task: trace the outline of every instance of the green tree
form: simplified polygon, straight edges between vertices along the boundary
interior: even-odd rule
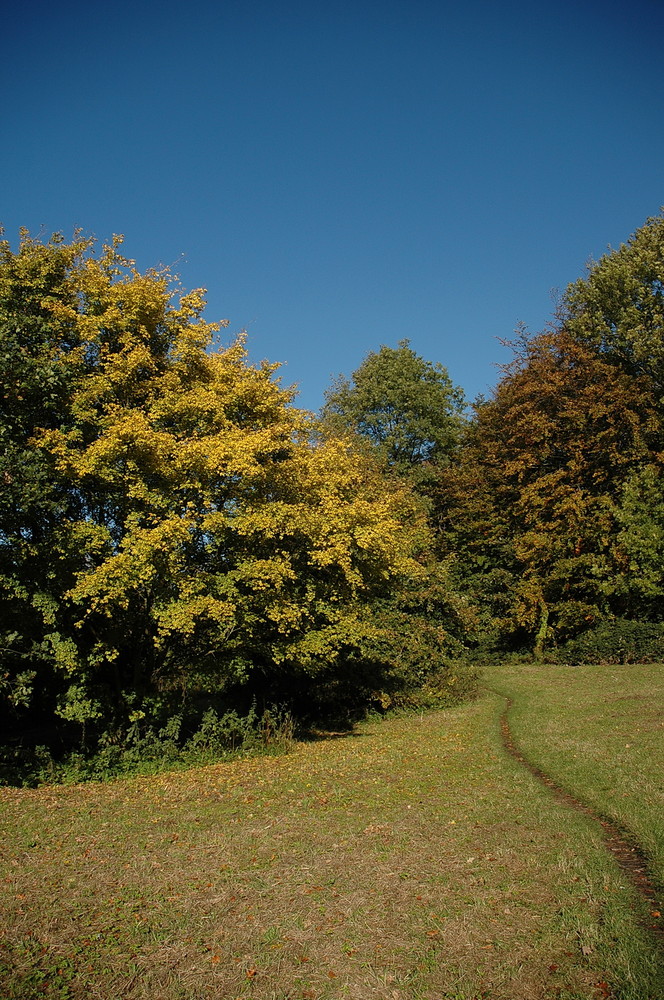
[[[622,604],[621,612],[630,617],[659,621],[662,617],[662,598],[664,594],[664,486],[661,463],[643,465],[635,469],[624,484],[621,499],[616,512],[617,533],[616,544],[616,569],[610,588],[620,597]]]
[[[62,518],[69,505],[68,493],[52,473],[52,465],[43,451],[34,447],[33,438],[38,429],[64,426],[68,419],[68,398],[72,381],[85,375],[86,361],[76,328],[56,315],[57,307],[73,307],[77,297],[68,275],[88,245],[79,239],[67,246],[56,236],[46,248],[22,231],[19,253],[13,254],[7,241],[0,241],[0,391],[3,406],[0,410],[0,600],[2,604],[0,631],[0,685],[10,704],[23,705],[31,699],[35,677],[34,661],[43,654],[46,634],[45,619],[51,620],[55,605],[53,593],[66,587],[73,569],[62,555]]]
[[[656,389],[660,406],[664,396],[664,214],[648,220],[626,243],[591,265],[587,276],[570,285],[564,298],[560,321],[574,339],[587,345],[631,375],[647,377]]]
[[[411,349],[408,340],[402,340],[395,349],[382,346],[379,351],[370,353],[349,380],[341,375],[325,394],[326,401],[321,414],[324,428],[336,433],[355,432],[373,446],[385,466],[399,474],[422,479],[426,466],[446,464],[458,444],[462,424],[463,396],[461,390],[453,385],[444,366],[423,360]]]

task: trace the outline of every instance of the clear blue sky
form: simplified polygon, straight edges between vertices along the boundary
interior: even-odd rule
[[[459,3],[389,0],[378,3],[227,0],[182,3],[148,0],[107,4],[40,1],[5,11],[0,39],[0,220],[13,243],[19,226],[69,236],[76,226],[103,239],[123,232],[126,252],[142,267],[171,263],[186,285],[208,287],[208,319],[229,318],[232,332],[247,328],[251,357],[285,362],[283,381],[300,385],[299,405],[316,409],[332,376],[355,369],[367,352],[408,337],[417,353],[445,365],[470,398],[491,388],[507,355],[495,338],[509,338],[518,322],[540,330],[553,313],[551,292],[582,274],[587,261],[620,244],[664,203],[664,5],[660,0],[471,0]]]

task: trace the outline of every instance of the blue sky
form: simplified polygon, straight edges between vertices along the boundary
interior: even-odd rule
[[[379,3],[224,0],[220,2],[38,3],[5,13],[0,42],[0,220],[13,243],[19,226],[70,236],[75,226],[102,239],[123,232],[126,252],[142,267],[171,263],[185,285],[208,288],[208,319],[229,318],[231,331],[248,330],[250,357],[284,362],[283,381],[300,385],[299,405],[317,409],[333,376],[356,369],[367,352],[407,337],[418,354],[444,364],[469,397],[489,391],[508,355],[496,338],[510,338],[518,322],[539,330],[553,314],[552,292],[584,273],[585,262],[622,242],[664,203],[664,5],[658,0],[600,3],[593,0],[471,0],[460,3],[389,0]]]

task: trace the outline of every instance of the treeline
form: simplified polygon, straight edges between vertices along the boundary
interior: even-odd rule
[[[373,705],[443,703],[460,696],[473,681],[465,662],[516,653],[539,658],[616,658],[664,655],[660,607],[664,586],[663,406],[664,402],[664,219],[658,216],[569,288],[549,330],[532,337],[522,333],[492,399],[478,402],[470,419],[444,367],[418,358],[407,341],[371,354],[349,380],[342,377],[330,388],[318,419],[298,410],[276,376],[277,365],[251,366],[241,339],[222,347],[219,325],[203,320],[203,291],[183,293],[167,270],[139,273],[116,241],[98,251],[90,240],[39,242],[24,232],[17,252],[0,243],[0,656],[0,692],[6,778],[77,751],[82,761],[210,748],[247,738],[247,727],[272,732],[285,720],[348,719]]]
[[[449,584],[470,610],[464,655],[479,660],[517,654],[538,659],[622,662],[628,659],[664,659],[663,595],[664,574],[664,217],[650,219],[627,243],[589,267],[587,276],[569,286],[547,331],[531,336],[521,329],[512,345],[513,357],[490,400],[478,400],[468,421],[460,421],[460,398],[443,368],[417,359],[406,342],[369,356],[350,382],[342,378],[328,393],[322,424],[331,433],[357,434],[371,446],[389,476],[410,482],[425,503],[435,539],[435,556],[447,566]]]

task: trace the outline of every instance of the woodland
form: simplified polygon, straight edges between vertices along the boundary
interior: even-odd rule
[[[294,391],[280,385],[277,364],[250,364],[244,338],[224,341],[225,324],[206,321],[204,290],[183,291],[168,270],[138,271],[118,238],[101,247],[79,235],[40,241],[23,230],[17,250],[0,242],[0,733],[0,781],[34,783],[73,770],[78,777],[114,773],[146,759],[190,759],[277,739],[292,727],[340,726],[373,710],[449,705],[473,693],[479,665],[493,662],[610,663],[664,660],[664,215],[650,219],[623,246],[609,252],[566,290],[547,329],[534,335],[520,329],[494,393],[468,407],[442,364],[418,357],[407,339],[369,354],[357,371],[331,385],[318,416],[296,408]]]

